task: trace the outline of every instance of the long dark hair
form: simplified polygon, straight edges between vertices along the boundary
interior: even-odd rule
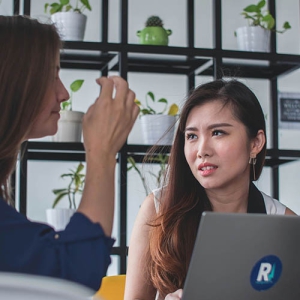
[[[43,102],[46,91],[54,76],[54,69],[56,58],[61,47],[61,42],[54,25],[40,23],[36,20],[23,16],[0,16],[0,109],[1,113],[0,122],[0,196],[4,198],[8,201],[10,197],[8,179],[14,169],[21,144],[31,129],[32,125],[44,104]]]
[[[260,103],[252,91],[244,84],[236,80],[217,80],[198,86],[190,95],[183,106],[169,161],[167,185],[163,190],[158,217],[153,221],[150,233],[150,246],[148,256],[150,277],[154,285],[163,297],[167,294],[183,287],[191,256],[200,219],[203,211],[211,211],[212,207],[204,189],[194,177],[185,158],[184,151],[186,121],[192,109],[205,103],[217,100],[222,101],[224,106],[230,105],[235,116],[239,120],[245,125],[249,139],[254,138],[259,130],[265,131],[265,118]],[[266,143],[257,157],[257,162],[255,166],[256,180],[260,175],[264,164],[266,149]],[[251,169],[250,180],[254,180]]]

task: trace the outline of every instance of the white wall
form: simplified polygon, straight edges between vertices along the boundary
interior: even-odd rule
[[[138,43],[136,32],[144,27],[145,20],[152,14],[157,14],[163,19],[166,29],[170,29],[174,32],[169,38],[169,46],[187,46],[186,23],[186,0],[129,0],[129,34],[128,39],[130,43]],[[76,162],[46,162],[30,161],[28,167],[28,216],[34,220],[45,221],[45,209],[50,207],[53,199],[52,189],[62,187],[65,183],[59,179],[60,174],[75,166]],[[181,105],[187,92],[186,78],[181,75],[130,73],[128,77],[129,83],[139,100],[144,101],[145,94],[151,89],[158,97],[165,97],[171,102],[175,102]],[[293,0],[281,1],[277,0],[277,20],[280,25],[287,19],[293,28],[283,35],[277,34],[279,53],[299,54],[299,0]],[[60,74],[67,88],[74,79],[83,78],[85,82],[82,88],[74,97],[74,109],[86,111],[87,107],[93,102],[99,92],[99,88],[95,83],[95,78],[101,74],[95,71],[66,70],[62,69]],[[248,0],[223,0],[222,28],[223,32],[223,48],[237,50],[234,32],[236,28],[247,24],[240,14],[242,9],[253,2]],[[300,212],[300,188],[299,161],[280,166],[280,200],[288,205],[299,214]],[[213,44],[212,39],[212,0],[195,0],[195,47],[211,48]],[[145,195],[144,191],[137,174],[132,171],[128,175],[128,233],[130,237],[134,220]],[[95,0],[89,0],[94,10],[86,13],[88,18],[85,41],[100,41],[101,24],[100,15],[101,1]],[[242,81],[249,85],[259,98],[266,114],[270,117],[270,97],[268,80],[243,79]],[[109,42],[120,42],[119,0],[109,0]],[[300,130],[284,130],[280,129],[279,134],[281,147],[285,149],[300,149]],[[299,92],[299,70],[278,80],[279,91]],[[32,0],[32,8],[31,15],[45,21],[49,20],[43,11],[45,0]],[[257,186],[267,193],[271,193],[270,168],[265,168]],[[138,120],[129,138],[129,143],[141,143],[141,133]],[[12,8],[12,0],[2,0],[0,7],[0,14],[11,14]],[[197,84],[210,80],[211,78],[198,76],[195,80]],[[109,272],[109,274],[117,273],[115,260]],[[268,138],[270,141],[270,118],[267,117]],[[114,226],[114,235],[117,236],[117,217]],[[145,166],[145,172],[149,166]],[[118,177],[115,184],[118,185]],[[118,205],[115,212],[118,213]]]

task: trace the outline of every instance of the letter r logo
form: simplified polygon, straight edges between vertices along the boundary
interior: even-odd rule
[[[256,280],[259,282],[262,281],[268,282],[269,281],[269,277],[268,276],[270,273],[272,269],[272,264],[264,262],[265,263],[261,263],[257,278]]]
[[[267,290],[273,287],[278,281],[281,275],[282,271],[282,265],[281,261],[278,256],[272,255],[267,255],[258,260],[253,267],[250,276],[250,281],[252,286],[255,290],[260,291]]]

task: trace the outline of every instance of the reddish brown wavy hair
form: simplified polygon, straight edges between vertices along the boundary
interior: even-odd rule
[[[225,105],[230,105],[236,118],[242,122],[246,127],[249,139],[254,138],[261,128],[265,133],[265,121],[263,112],[258,100],[252,91],[245,85],[235,80],[228,81],[218,80],[202,85],[195,89],[188,98],[182,109],[178,128],[172,148],[168,168],[168,176],[165,180],[166,184],[160,200],[160,210],[157,218],[151,223],[149,251],[147,255],[150,277],[154,286],[163,297],[179,288],[183,288],[193,248],[200,219],[203,211],[211,211],[212,207],[203,188],[194,177],[185,158],[184,151],[185,136],[184,135],[187,118],[193,108],[207,102],[218,99]],[[256,179],[260,177],[265,158],[266,144],[262,150],[257,156],[256,173]],[[252,169],[249,178],[253,180]]]

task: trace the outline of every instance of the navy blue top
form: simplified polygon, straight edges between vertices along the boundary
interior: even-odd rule
[[[85,285],[97,291],[101,284],[102,277],[106,275],[107,269],[110,263],[110,253],[114,240],[105,235],[102,228],[99,224],[91,222],[85,215],[77,212],[73,215],[69,223],[64,231],[57,232],[51,227],[45,224],[30,221],[24,216],[11,207],[0,197],[0,271],[9,272],[15,272],[49,276],[61,278],[77,282]]]

